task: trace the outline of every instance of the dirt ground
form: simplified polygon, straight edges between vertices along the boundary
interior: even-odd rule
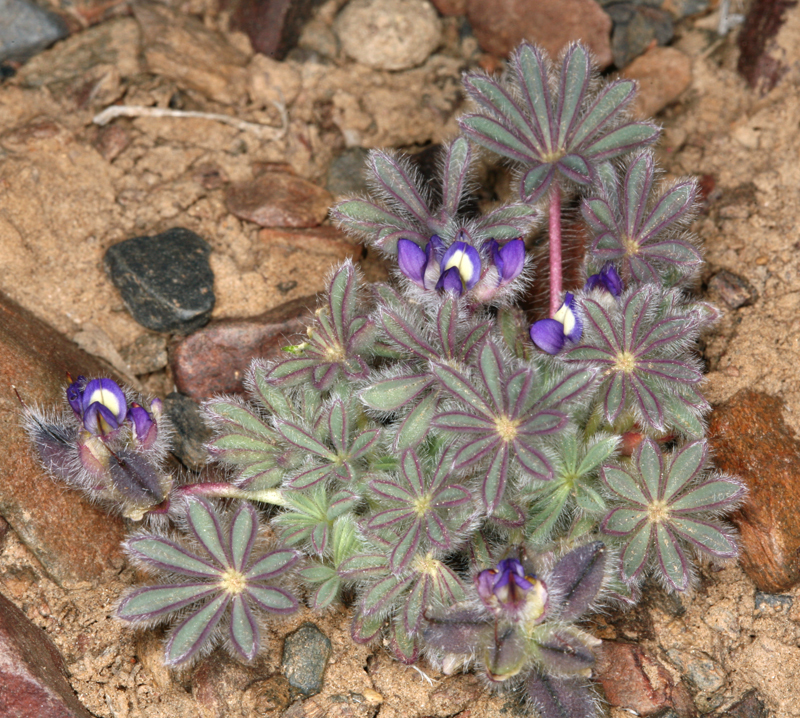
[[[92,126],[91,116],[113,101],[164,106],[177,94],[187,109],[234,111],[242,119],[280,127],[282,120],[275,107],[245,99],[224,107],[167,77],[144,73],[137,21],[125,17],[92,29],[91,52],[82,48],[80,34],[34,59],[0,90],[0,288],[70,337],[94,326],[118,352],[146,333],[127,313],[101,267],[105,248],[135,234],[154,234],[170,226],[188,226],[212,244],[217,300],[214,317],[247,316],[321,289],[330,258],[292,253],[259,244],[258,228],[231,216],[225,208],[222,185],[209,180],[248,181],[259,164],[286,163],[299,175],[323,185],[330,160],[348,145],[415,147],[445,139],[453,131],[459,73],[474,59],[474,51],[446,22],[444,46],[420,68],[399,73],[374,71],[340,60],[331,65],[294,64],[298,92],[288,107],[289,121],[277,140],[208,120],[142,118],[117,121],[123,135]],[[657,153],[668,176],[710,175],[716,183],[693,228],[706,246],[705,281],[722,268],[748,279],[759,295],[753,306],[723,311],[721,321],[706,341],[707,397],[718,404],[746,386],[784,399],[786,423],[800,436],[800,32],[800,6],[789,10],[775,50],[788,71],[775,88],[763,95],[753,91],[736,72],[737,51],[733,36],[717,38],[707,17],[680,24],[673,45],[692,58],[692,87],[657,118],[665,130]],[[383,649],[352,644],[346,607],[318,617],[306,613],[272,625],[264,654],[253,667],[241,667],[218,656],[191,672],[172,674],[160,664],[160,632],[135,633],[110,616],[121,592],[137,579],[128,567],[113,582],[66,591],[54,584],[12,532],[0,548],[0,589],[51,637],[64,656],[73,688],[92,714],[106,718],[193,718],[197,716],[281,716],[289,702],[269,681],[280,673],[282,637],[306,620],[313,620],[334,644],[322,693],[288,709],[290,718],[453,716],[469,707],[471,718],[514,715],[514,697],[487,695],[471,675],[444,678],[422,662],[420,671],[391,662]],[[787,594],[792,600],[766,603],[737,565],[715,572],[705,571],[698,591],[675,604],[654,597],[630,622],[608,614],[596,622],[600,637],[637,640],[687,684],[701,713],[720,712],[755,687],[774,717],[800,716],[800,588]],[[138,377],[149,390],[162,395],[173,389],[167,371]],[[82,105],[75,95],[87,78],[102,78],[93,97]],[[336,2],[322,5],[320,23],[331,23]],[[289,275],[299,283],[287,293],[276,288]],[[612,709],[614,718],[631,714]],[[380,278],[379,265],[368,270]]]

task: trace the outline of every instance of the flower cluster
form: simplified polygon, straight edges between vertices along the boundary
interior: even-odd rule
[[[212,397],[202,411],[215,431],[207,450],[225,470],[225,481],[174,484],[163,468],[168,430],[160,402],[127,394],[110,378],[78,379],[67,387],[68,410],[54,419],[26,409],[28,432],[44,465],[56,476],[133,518],[162,516],[125,543],[132,560],[161,578],[125,595],[118,616],[135,624],[171,623],[165,661],[184,666],[220,642],[242,660],[252,660],[261,646],[261,615],[289,613],[299,605],[291,584],[300,581],[312,608],[325,609],[346,594],[353,598],[352,638],[365,643],[381,637],[399,660],[412,664],[424,655],[448,672],[470,663],[494,686],[508,685],[522,693],[543,718],[596,718],[598,711],[589,683],[597,641],[575,623],[606,600],[634,601],[646,576],[655,576],[668,591],[690,591],[696,573],[692,559],[723,561],[736,555],[735,537],[721,518],[743,500],[744,489],[734,478],[715,474],[709,467],[696,341],[717,314],[685,291],[698,274],[702,256],[686,231],[697,190],[691,179],[660,185],[651,151],[659,129],[625,115],[636,88],[628,79],[605,83],[595,76],[586,47],[572,44],[555,65],[530,44],[520,46],[503,80],[471,72],[464,81],[475,110],[460,119],[462,134],[442,148],[441,199],[435,202],[408,159],[387,151],[372,151],[367,159],[371,196],[345,199],[332,208],[335,221],[396,264],[392,283],[365,286],[351,261],[334,270],[305,336],[276,361],[255,360],[246,375],[247,398]],[[480,216],[462,214],[476,161],[474,142],[514,163],[513,199]],[[548,316],[528,316],[514,304],[531,287],[527,243],[542,219],[547,218],[550,283]],[[566,202],[579,207],[587,242],[582,281],[562,288],[561,213]],[[266,542],[257,507],[274,503]]]

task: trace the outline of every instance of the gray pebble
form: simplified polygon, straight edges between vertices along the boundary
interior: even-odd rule
[[[295,695],[311,696],[320,692],[322,688],[324,672],[332,651],[331,642],[319,629],[316,625],[307,621],[285,639],[282,660],[282,669]]]
[[[8,60],[25,60],[46,48],[69,34],[66,24],[60,17],[39,7],[35,3],[24,0],[0,0],[0,62]]]

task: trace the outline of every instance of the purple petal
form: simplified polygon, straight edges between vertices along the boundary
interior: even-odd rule
[[[467,291],[471,290],[480,278],[481,272],[481,263],[480,256],[476,248],[464,242],[459,241],[452,244],[445,253],[441,261],[441,266],[444,273],[453,268],[457,268],[459,275],[465,286]]]
[[[458,269],[456,267],[452,267],[441,274],[441,275],[436,285],[436,291],[442,291],[451,292],[459,296],[463,293],[463,286],[461,276]]]
[[[416,243],[410,240],[402,238],[397,241],[398,261],[399,267],[403,274],[420,286],[424,286],[424,275],[427,263],[426,252],[421,249]]]
[[[599,273],[588,277],[585,286],[586,291],[599,290],[606,291],[617,299],[621,294],[623,290],[623,284],[621,278],[615,269],[612,264],[606,264]]]
[[[119,423],[114,415],[109,408],[98,402],[94,402],[85,410],[83,421],[85,429],[94,436],[103,436],[113,431],[119,427]]]
[[[523,268],[525,257],[525,245],[523,239],[514,239],[498,250],[493,250],[494,261],[500,275],[500,284],[503,285],[507,284],[516,278],[521,272]]]
[[[66,396],[68,401],[76,416],[80,419],[82,415],[82,397],[87,381],[86,377],[82,376],[78,376],[77,380],[71,383],[66,390]]]
[[[530,336],[535,345],[547,353],[553,355],[557,354],[562,348],[565,342],[564,325],[560,322],[554,319],[546,319],[535,322],[530,329]]]
[[[564,334],[566,338],[573,342],[578,341],[582,334],[582,322],[577,313],[577,303],[573,294],[568,292],[566,293],[564,302],[553,318],[561,322],[564,326]]]
[[[86,385],[81,398],[84,417],[92,404],[98,403],[110,411],[115,418],[114,429],[125,420],[127,413],[127,401],[124,393],[117,383],[107,377],[90,381]]]
[[[145,409],[136,403],[132,403],[128,413],[127,418],[133,426],[137,440],[144,448],[148,448],[152,446],[155,441],[157,434],[157,427],[150,415]]]

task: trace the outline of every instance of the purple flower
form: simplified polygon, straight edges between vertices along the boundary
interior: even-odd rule
[[[128,412],[127,401],[124,393],[117,383],[108,378],[95,379],[87,382],[86,377],[81,376],[67,388],[67,399],[72,409],[87,431],[94,436],[104,436],[116,430],[126,419]]]
[[[137,403],[131,403],[131,406],[127,414],[127,418],[133,426],[135,436],[139,444],[144,448],[150,448],[155,442],[157,435],[157,425],[150,413]],[[153,400],[153,406],[157,401],[160,405],[160,400]],[[150,408],[155,410],[154,406]]]
[[[553,318],[541,320],[534,323],[530,331],[531,339],[537,346],[548,354],[555,355],[562,349],[567,339],[573,342],[578,341],[582,334],[583,325],[576,312],[576,303],[573,293],[566,293],[564,302]]]
[[[598,290],[606,292],[617,298],[622,294],[623,288],[622,280],[613,266],[609,263],[603,266],[599,273],[588,277],[584,288],[588,291]]]
[[[505,286],[518,277],[523,269],[525,257],[525,245],[523,239],[519,238],[510,241],[501,247],[497,241],[493,239],[489,240],[485,246],[497,271],[497,286]]]
[[[496,568],[482,571],[476,576],[475,582],[478,596],[487,608],[496,613],[520,614],[525,607],[530,607],[530,611],[525,611],[529,618],[539,618],[544,612],[547,601],[547,591],[544,583],[533,576],[526,575],[522,564],[517,558],[509,558],[501,561]]]
[[[481,262],[479,252],[465,241],[455,241],[446,251],[442,241],[437,235],[433,235],[423,251],[413,240],[398,239],[398,265],[403,274],[423,289],[452,292],[460,295],[465,291],[470,291],[479,280],[481,273]],[[466,236],[462,229],[458,237]]]

